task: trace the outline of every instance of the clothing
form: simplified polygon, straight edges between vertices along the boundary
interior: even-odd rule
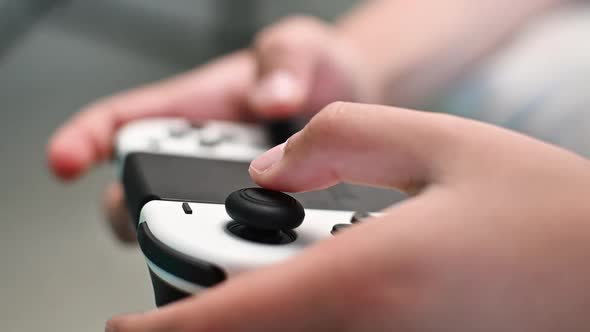
[[[525,29],[504,48],[491,57],[484,66],[462,81],[446,95],[439,109],[441,111],[472,118],[509,128],[558,145],[590,158],[590,5],[586,2],[562,8],[538,20]]]

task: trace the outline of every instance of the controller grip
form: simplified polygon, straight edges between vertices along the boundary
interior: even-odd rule
[[[192,295],[176,288],[170,285],[158,276],[148,267],[149,273],[151,279],[154,292],[155,303],[157,307],[161,307],[176,301],[181,300]]]

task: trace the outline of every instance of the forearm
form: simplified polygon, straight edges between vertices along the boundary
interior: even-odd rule
[[[365,59],[367,76],[371,77],[372,87],[367,101],[371,102],[415,105],[420,99],[460,73],[464,69],[491,50],[530,18],[542,11],[565,0],[441,0],[437,1],[425,0],[373,0],[364,4],[337,23],[340,31],[354,45],[361,57]]]

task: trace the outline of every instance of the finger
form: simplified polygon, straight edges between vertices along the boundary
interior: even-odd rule
[[[106,189],[104,195],[104,207],[107,219],[113,232],[120,241],[127,244],[135,243],[136,237],[136,233],[132,221],[125,203],[125,197],[123,187],[118,183],[111,183]]]
[[[440,212],[449,207],[445,204],[433,204],[439,199],[433,194],[404,203],[389,215],[360,224],[310,248],[292,260],[242,275],[192,298],[147,313],[116,317],[107,324],[107,331],[128,332],[139,332],[222,331],[226,332],[271,331],[392,331],[393,318],[401,314],[401,306],[397,312],[391,310],[391,304],[401,297],[411,303],[410,282],[420,279],[415,275],[421,270],[412,257],[423,248],[424,240],[408,241],[407,230],[411,224],[401,222],[413,216],[426,220],[425,211]],[[396,243],[396,250],[391,250],[385,265],[381,259],[367,259],[367,257],[382,257],[382,249],[374,243]]]
[[[304,191],[328,187],[342,181],[369,185],[399,188],[411,193],[434,181],[442,181],[444,174],[451,166],[456,154],[453,150],[458,146],[456,138],[460,121],[450,116],[398,109],[381,106],[344,103],[335,103],[330,105],[313,118],[305,128],[289,139],[287,143],[274,148],[253,161],[250,167],[250,175],[260,185],[272,189],[291,192]]]
[[[329,26],[316,19],[305,17],[292,17],[268,28],[258,35],[254,44],[254,49],[258,65],[258,82],[250,97],[251,106],[259,115],[267,117],[287,117],[299,111],[308,98],[313,82],[313,76],[318,62],[327,43]]]
[[[175,117],[183,117],[196,121],[206,119],[237,119],[243,117],[247,91],[254,78],[255,68],[252,56],[243,52],[222,59],[203,68],[168,80],[105,99],[89,106],[76,115],[54,134],[48,145],[48,158],[50,166],[56,175],[63,179],[73,179],[95,164],[111,156],[113,140],[116,130],[122,125],[135,119],[160,116]]]
[[[114,331],[296,331],[315,330],[324,331],[355,330],[386,331],[393,330],[391,321],[405,310],[402,306],[395,306],[396,312],[388,310],[402,298],[413,304],[412,289],[421,289],[412,282],[420,280],[421,266],[419,255],[437,234],[425,231],[415,236],[416,229],[425,229],[424,225],[435,216],[442,216],[452,210],[453,202],[447,199],[449,191],[434,187],[416,198],[408,200],[390,209],[385,216],[354,226],[328,241],[321,242],[288,262],[242,275],[201,295],[150,313],[115,318],[108,325]],[[432,183],[431,179],[444,179],[438,175],[440,164],[447,164],[447,155],[454,146],[450,128],[455,129],[454,118],[431,116],[423,113],[380,107],[346,104],[335,104],[320,114],[299,134],[292,139],[286,149],[283,161],[297,164],[291,168],[279,165],[271,166],[270,173],[277,167],[284,167],[285,175],[280,185],[304,190],[331,184],[342,179],[372,184],[407,187],[411,179]],[[383,249],[375,243],[395,243],[395,248],[389,247],[387,265],[380,259],[371,260],[366,257],[379,257]],[[384,120],[393,123],[394,127],[381,125]],[[354,319],[341,314],[354,312]],[[357,262],[364,262],[360,270]],[[386,308],[376,313],[375,308]],[[354,159],[341,159],[352,155]],[[322,150],[327,154],[324,160]]]

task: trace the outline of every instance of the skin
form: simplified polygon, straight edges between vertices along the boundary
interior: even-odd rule
[[[169,79],[98,100],[85,107],[55,132],[47,147],[47,157],[50,168],[58,178],[68,182],[74,180],[112,156],[113,136],[118,128],[131,120],[159,116],[184,117],[196,122],[211,119],[246,121],[311,114],[333,101],[350,101],[407,105],[415,105],[437,87],[456,76],[478,58],[487,53],[531,18],[564,0],[481,1],[449,0],[435,4],[428,0],[406,1],[375,0],[363,4],[331,25],[313,18],[298,16],[287,18],[261,31],[250,49],[217,59],[194,70]],[[121,185],[115,183],[106,187],[103,203],[108,219],[117,238],[128,243],[134,243],[134,233],[130,228]],[[433,13],[429,24],[425,24],[424,13]]]
[[[342,182],[348,182],[403,189],[415,196],[386,210],[383,216],[367,220],[311,247],[290,261],[241,275],[202,294],[152,312],[116,317],[107,324],[107,331],[131,332],[182,331],[487,331],[587,331],[590,327],[590,293],[585,291],[590,280],[590,268],[587,261],[590,250],[590,208],[586,201],[590,191],[590,164],[587,160],[555,147],[515,133],[480,123],[448,116],[365,104],[335,103],[325,108],[300,132],[281,145],[252,162],[249,174],[261,186],[286,191],[307,191]]]
[[[582,291],[589,282],[586,260],[588,236],[586,197],[587,161],[559,149],[501,129],[445,116],[363,104],[332,104],[314,118],[304,131],[253,162],[250,174],[262,186],[285,191],[304,191],[325,187],[340,181],[399,188],[417,196],[389,210],[385,217],[362,224],[312,248],[290,262],[244,275],[199,296],[154,312],[114,318],[107,326],[108,331],[245,331],[275,330],[360,331],[441,331],[522,331],[587,330],[588,296]],[[561,1],[556,0],[490,1],[448,0],[438,5],[428,1],[376,1],[363,5],[332,25],[307,17],[288,18],[260,32],[250,49],[223,57],[190,72],[91,103],[56,131],[47,148],[49,166],[60,179],[73,181],[111,156],[114,132],[131,120],[156,116],[184,117],[196,122],[211,119],[253,121],[297,115],[312,115],[334,100],[414,105],[463,71],[538,14]],[[134,239],[120,184],[110,184],[105,192],[104,209],[117,237],[132,244]]]
[[[350,47],[337,34],[333,27],[314,19],[297,17],[285,21],[262,32],[251,49],[228,55],[187,73],[94,102],[75,115],[53,134],[47,148],[48,167],[63,181],[73,181],[112,156],[113,139],[118,127],[136,119],[162,116],[186,118],[194,122],[212,119],[238,121],[255,121],[299,115],[310,115],[333,100],[361,100],[357,88],[364,80],[358,75],[354,75],[361,64],[349,51],[338,51]],[[107,217],[116,235],[125,242],[134,243],[134,234],[130,229],[121,186],[117,183],[109,185],[105,191],[104,205]],[[292,39],[285,42],[283,36],[300,30],[315,37],[312,41]],[[303,64],[299,64],[305,53],[314,53],[313,62],[306,60]],[[292,59],[290,63],[272,60],[284,58]],[[290,72],[296,70],[305,72],[297,77]],[[330,88],[317,88],[323,86]]]

